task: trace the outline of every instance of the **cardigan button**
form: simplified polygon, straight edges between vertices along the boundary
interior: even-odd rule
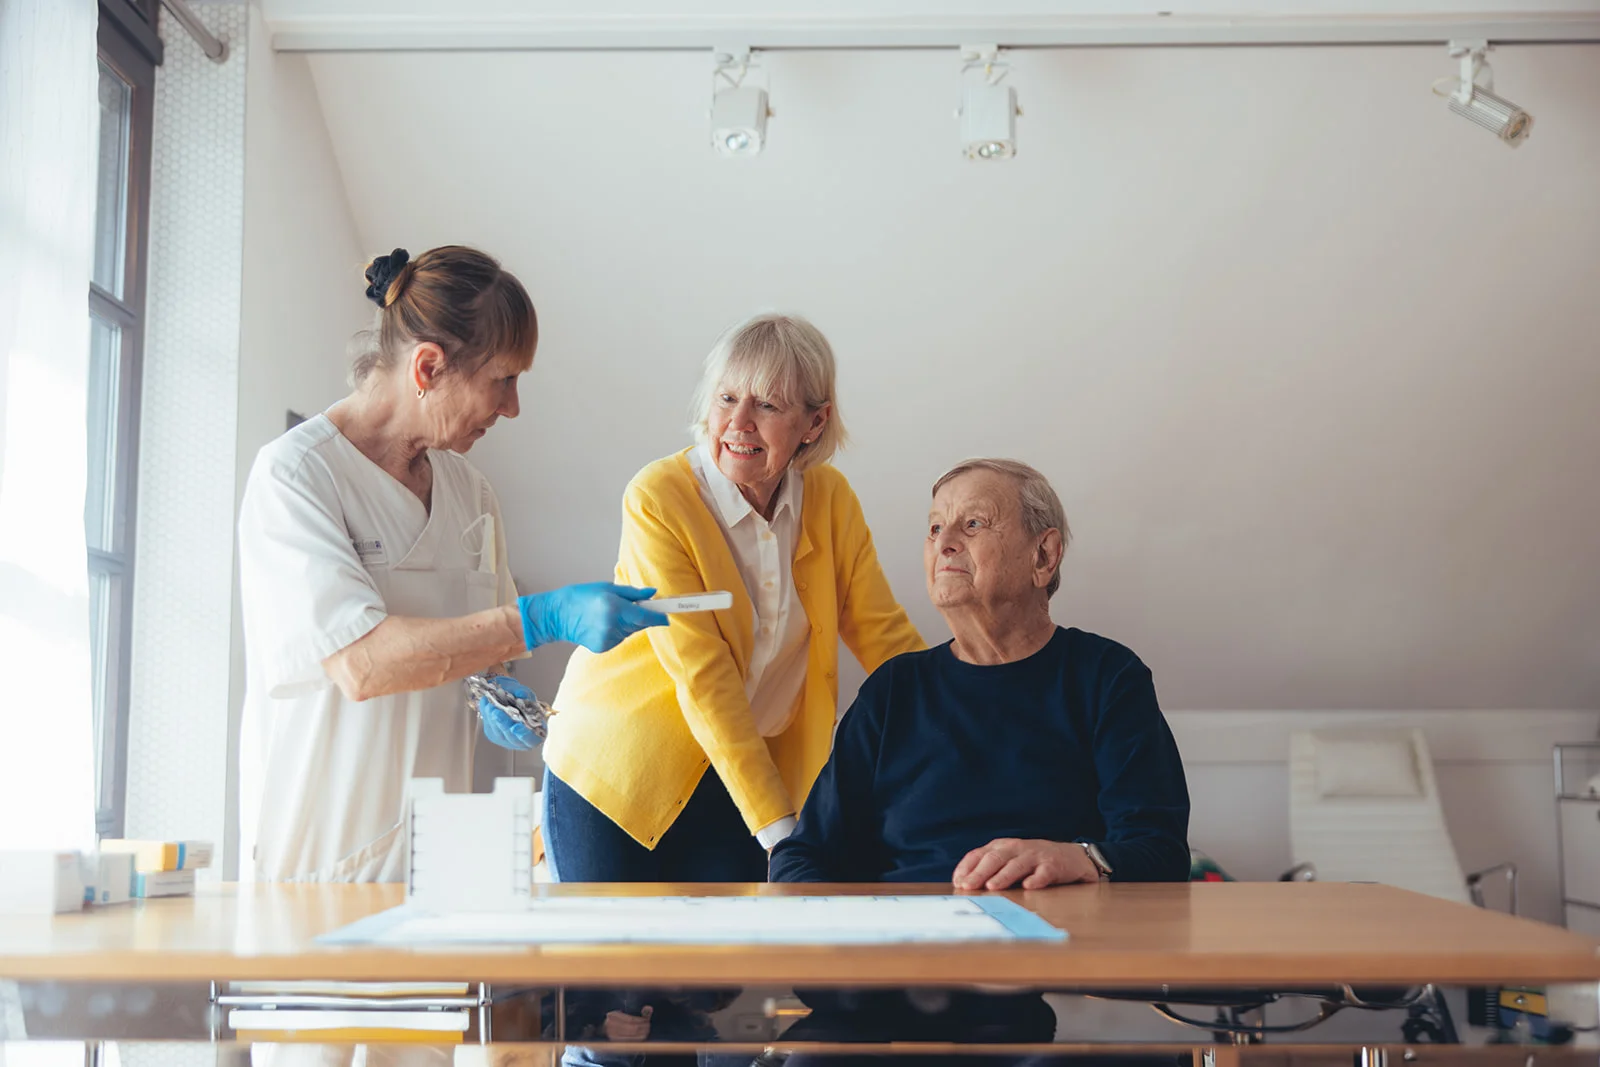
[[[805,591],[807,588],[807,583],[802,581],[803,582],[796,582],[796,587],[798,591]]]

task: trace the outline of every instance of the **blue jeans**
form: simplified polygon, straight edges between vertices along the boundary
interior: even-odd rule
[[[559,882],[761,882],[767,880],[767,855],[746,825],[716,772],[708,770],[682,811],[652,850],[640,844],[547,768],[543,785],[544,806],[543,830],[551,876]],[[568,992],[568,1026],[582,1018],[594,1029],[609,1010],[625,1010],[634,1015],[647,1002],[653,1007],[651,1040],[710,1042],[717,1039],[706,1013],[733,998],[737,991],[594,991]],[[563,1067],[641,1067],[646,1056],[609,1053],[602,1047],[567,1045],[562,1057]],[[744,1067],[751,1058],[699,1053],[699,1067]]]
[[[683,810],[652,850],[640,844],[547,768],[544,779],[544,836],[552,878],[564,882],[761,882],[767,880],[767,855],[747,827],[716,772],[708,769]]]

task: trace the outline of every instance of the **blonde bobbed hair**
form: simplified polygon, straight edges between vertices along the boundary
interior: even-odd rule
[[[831,403],[831,415],[814,441],[799,446],[790,464],[796,471],[828,462],[847,440],[836,394],[836,371],[833,351],[825,336],[805,318],[791,315],[764,312],[728,329],[718,340],[705,360],[702,377],[691,402],[691,432],[698,443],[706,442],[712,404],[722,389],[739,389],[785,405],[802,404],[811,412]]]

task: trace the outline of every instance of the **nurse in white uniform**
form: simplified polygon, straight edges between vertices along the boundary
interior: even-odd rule
[[[352,394],[261,449],[249,477],[240,515],[239,546],[247,683],[240,751],[242,867],[245,880],[392,881],[404,879],[404,815],[410,778],[441,777],[448,791],[469,791],[478,726],[459,679],[499,667],[539,644],[563,639],[600,652],[666,617],[636,604],[654,592],[597,582],[519,598],[511,580],[497,498],[486,480],[462,455],[500,419],[517,417],[517,378],[530,367],[537,342],[537,319],[525,288],[490,256],[452,245],[410,259],[403,249],[372,261],[367,294],[380,308],[371,348],[354,365]],[[486,737],[507,748],[532,748],[534,737],[488,704],[479,709]]]

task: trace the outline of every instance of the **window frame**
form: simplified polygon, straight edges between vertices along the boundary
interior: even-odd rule
[[[136,540],[138,454],[146,305],[155,69],[161,58],[161,43],[144,12],[154,13],[155,0],[100,0],[97,56],[130,87],[121,299],[88,280],[86,331],[95,317],[115,325],[119,332],[116,403],[113,421],[115,465],[109,475],[113,490],[113,550],[89,549],[86,564],[91,577],[113,575],[120,579],[120,597],[107,618],[104,664],[93,684],[106,686],[102,731],[95,739],[103,770],[96,784],[96,829],[101,837],[123,837],[125,824],[131,668],[133,587]]]

